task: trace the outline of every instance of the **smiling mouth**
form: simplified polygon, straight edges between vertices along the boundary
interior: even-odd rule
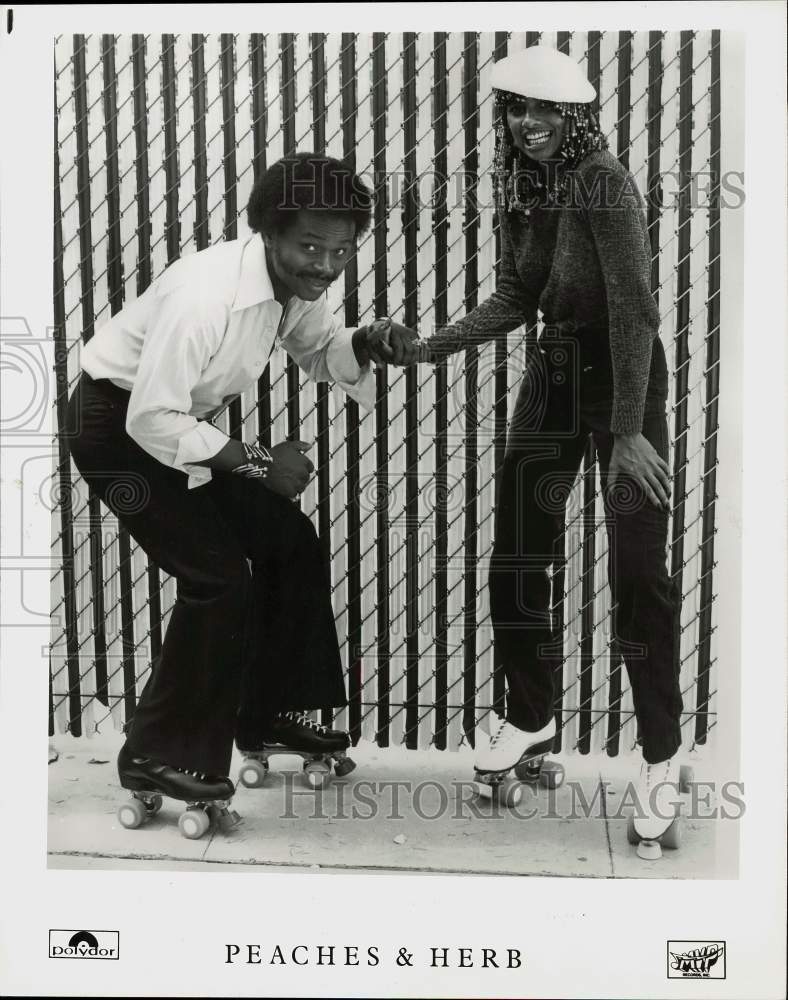
[[[317,278],[309,277],[305,277],[304,280],[309,284],[315,287],[324,289],[328,287],[331,282],[328,280]]]
[[[530,148],[543,145],[549,140],[552,135],[552,130],[540,130],[538,131],[530,131],[523,134],[523,138],[526,146]]]

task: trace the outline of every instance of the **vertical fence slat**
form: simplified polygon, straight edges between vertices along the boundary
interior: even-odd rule
[[[348,527],[347,545],[348,587],[347,663],[349,710],[348,720],[351,737],[355,743],[362,735],[363,665],[362,656],[363,647],[361,593],[360,463],[359,404],[349,398],[344,404],[344,412],[347,446],[347,467],[345,492]],[[352,168],[356,169],[357,90],[355,38],[351,33],[344,33],[341,42],[341,102],[340,107],[343,157]],[[352,328],[359,324],[358,259],[354,253],[345,270],[345,323]]]
[[[721,133],[720,30],[712,31],[709,123],[711,152],[709,166],[711,178],[708,215],[708,262],[704,450],[702,529],[701,586],[697,675],[696,717],[694,739],[701,746],[707,741],[709,728],[710,674],[712,663],[712,649],[715,551],[717,439],[719,418],[720,352],[720,279],[721,227],[720,223]]]
[[[692,134],[692,32],[684,31],[680,33],[679,67],[680,78],[679,85],[678,222],[676,278],[677,288],[675,307],[676,322],[675,345],[675,401],[673,495],[674,501],[671,561],[671,575],[679,588],[683,582],[687,455],[689,374],[690,278],[691,217],[690,210]]]
[[[267,164],[267,137],[268,123],[266,89],[266,36],[259,34],[252,34],[250,42],[250,52],[252,99],[253,170],[255,184],[266,168]],[[269,367],[267,365],[257,382],[257,438],[266,447],[271,447],[271,387]]]
[[[180,257],[180,218],[178,209],[179,203],[179,166],[177,136],[177,79],[175,59],[175,39],[173,35],[164,35],[162,43],[162,100],[163,104],[165,159],[164,163],[165,181],[166,220],[165,224],[167,257],[167,262],[171,263]]]
[[[152,279],[150,182],[148,160],[149,141],[146,55],[146,42],[143,35],[134,35],[132,46],[133,76],[134,128],[136,151],[135,158],[138,262],[137,271],[137,297],[149,287]],[[158,567],[149,561],[147,567],[149,626],[151,641],[151,657],[155,658],[160,652],[162,643],[161,624],[161,583]],[[131,552],[131,541],[122,527],[119,532],[122,550]],[[122,306],[122,292],[116,285],[112,292],[112,301]],[[131,622],[125,622],[124,634],[130,635]],[[129,609],[125,599],[120,607]],[[123,580],[127,571],[124,560]],[[123,590],[125,595],[127,589],[124,583]],[[131,582],[130,576],[127,581],[130,588]],[[113,210],[117,210],[117,205],[112,205]]]
[[[405,477],[405,520],[406,626],[405,745],[414,749],[418,744],[419,694],[418,538],[419,534],[418,389],[418,372],[414,365],[405,371],[406,386]],[[418,327],[418,275],[417,264],[418,242],[418,189],[416,155],[417,129],[416,54],[416,35],[406,32],[403,41],[403,85],[401,97],[403,104],[404,157],[402,183],[402,223],[404,247],[404,324],[412,328]]]
[[[283,157],[292,156],[298,151],[295,120],[297,99],[296,89],[295,36],[287,33],[280,36],[281,85],[280,90],[282,115]],[[298,366],[288,357],[286,363],[288,434],[296,437],[300,421],[299,387],[300,383]]]
[[[662,32],[652,31],[649,36],[647,112],[648,148],[647,184],[647,222],[652,251],[651,291],[659,306],[660,272],[660,233],[659,229],[661,216],[662,182],[660,170],[662,92],[663,71],[662,62]]]
[[[469,347],[465,353],[465,477],[464,556],[463,728],[468,738],[472,741],[475,728],[477,624],[477,540],[478,508],[477,501],[478,479],[477,467],[478,445],[476,431],[478,415],[477,389],[478,385],[478,347]],[[477,261],[478,239],[478,149],[478,57],[476,36],[468,31],[464,36],[462,114],[464,130],[463,189],[465,193],[464,238],[465,267],[464,272],[464,305],[469,313],[478,302],[478,276]]]
[[[90,151],[88,128],[88,87],[86,63],[86,38],[76,35],[74,39],[75,128],[77,143],[77,199],[79,211],[79,241],[81,296],[81,314],[83,338],[86,343],[93,336],[95,316]],[[70,730],[75,735],[80,735],[82,730],[81,719],[82,708],[81,679],[81,658],[74,660],[69,656],[69,682]],[[73,613],[77,616],[76,564],[72,561]],[[96,547],[91,536],[91,555]],[[72,560],[76,554],[76,545],[71,554]]]
[[[60,500],[60,529],[63,589],[63,611],[65,616],[66,666],[68,683],[69,729],[75,736],[81,735],[81,714],[79,680],[79,659],[75,592],[72,487],[70,458],[65,438],[61,433],[58,437],[58,477]],[[65,301],[64,297],[63,250],[59,150],[56,142],[55,156],[54,227],[54,321],[56,380],[57,389],[56,404],[58,426],[62,428],[65,423],[68,389]],[[53,731],[57,707],[53,676],[50,672],[50,726]],[[78,69],[84,69],[84,58],[77,54],[84,51],[75,42],[74,63],[76,91],[79,89]],[[78,119],[80,106],[77,102]]]
[[[505,333],[495,339],[495,384],[494,388],[495,400],[494,429],[494,465],[496,470],[495,501],[497,506],[499,490],[499,471],[502,467],[505,453],[508,415],[508,367],[510,362],[508,348],[508,339]],[[505,708],[505,678],[502,659],[499,651],[494,647],[493,656],[493,670],[492,709],[502,715]],[[496,207],[493,227],[495,246],[496,280],[499,276],[501,255],[501,244],[500,223]],[[508,54],[508,36],[506,32],[496,32],[493,56],[496,62]]]
[[[194,191],[195,211],[194,240],[196,250],[205,249],[210,243],[208,199],[208,171],[206,149],[206,86],[203,36],[196,34],[192,34],[191,68],[192,72],[191,87],[193,110],[194,167],[195,179]]]
[[[387,431],[388,423],[388,376],[385,369],[377,368],[377,394],[375,418],[377,480],[386,499],[378,505],[377,520],[378,537],[377,542],[377,742],[382,746],[389,746],[391,664],[390,647],[389,580],[389,510],[388,493],[390,486],[387,473],[388,457]],[[374,315],[388,315],[388,278],[386,265],[388,201],[387,197],[386,144],[387,90],[385,34],[374,32],[372,54],[372,95],[373,171],[375,190],[374,227]]]
[[[448,454],[447,421],[448,361],[442,360],[435,367],[435,475],[436,487],[434,569],[435,591],[435,708],[434,741],[439,750],[447,747],[448,703],[448,586],[447,569],[448,547]],[[448,133],[447,98],[447,33],[435,33],[433,64],[433,115],[435,182],[433,217],[435,290],[434,323],[437,328],[448,323],[447,277],[448,237],[448,200],[450,196],[447,155]]]
[[[234,36],[224,32],[220,38],[220,77],[222,116],[223,155],[222,159],[224,187],[223,205],[224,209],[223,236],[224,240],[235,240],[238,236],[237,219],[238,215],[236,146],[235,69],[235,53]],[[231,401],[228,409],[229,425],[228,429],[230,436],[238,440],[242,440],[243,418],[243,406],[240,397]]]

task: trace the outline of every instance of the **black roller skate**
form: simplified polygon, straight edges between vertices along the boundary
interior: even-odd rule
[[[239,783],[249,788],[258,788],[263,785],[269,768],[269,758],[278,755],[296,755],[302,757],[304,777],[309,786],[315,788],[322,787],[328,780],[332,770],[337,777],[344,777],[357,766],[346,754],[351,741],[345,731],[330,729],[309,718],[305,712],[289,711],[280,714],[267,726],[261,738],[254,747],[238,746],[245,759],[239,771]]]
[[[164,796],[186,803],[186,811],[179,816],[178,824],[181,834],[188,839],[200,839],[213,824],[226,832],[240,822],[238,814],[230,808],[235,789],[230,779],[172,767],[159,761],[136,754],[124,744],[118,756],[118,770],[121,786],[132,792],[132,798],[118,808],[117,817],[122,826],[129,829],[136,829],[161,809]]]

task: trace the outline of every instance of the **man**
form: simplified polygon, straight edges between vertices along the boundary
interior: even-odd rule
[[[139,297],[112,318],[82,350],[83,375],[69,403],[68,435],[74,462],[90,486],[114,512],[152,561],[178,580],[178,593],[160,655],[142,694],[118,766],[121,784],[132,791],[163,794],[186,801],[228,801],[235,790],[228,776],[234,735],[239,748],[253,749],[270,742],[320,752],[345,749],[348,734],[327,729],[306,718],[305,709],[342,706],[346,701],[327,573],[313,525],[292,501],[303,491],[313,470],[305,441],[283,441],[268,449],[229,438],[209,420],[227,401],[257,383],[276,339],[313,381],[334,381],[369,411],[375,402],[370,362],[388,355],[378,324],[351,332],[335,321],[326,301],[326,288],[341,275],[371,217],[371,193],[345,164],[327,157],[301,153],[273,164],[256,183],[247,209],[251,238],[223,243],[177,261]]]

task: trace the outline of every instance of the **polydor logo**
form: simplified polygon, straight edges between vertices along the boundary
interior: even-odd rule
[[[119,956],[119,933],[115,931],[55,930],[49,930],[49,958],[91,959],[117,960]]]

